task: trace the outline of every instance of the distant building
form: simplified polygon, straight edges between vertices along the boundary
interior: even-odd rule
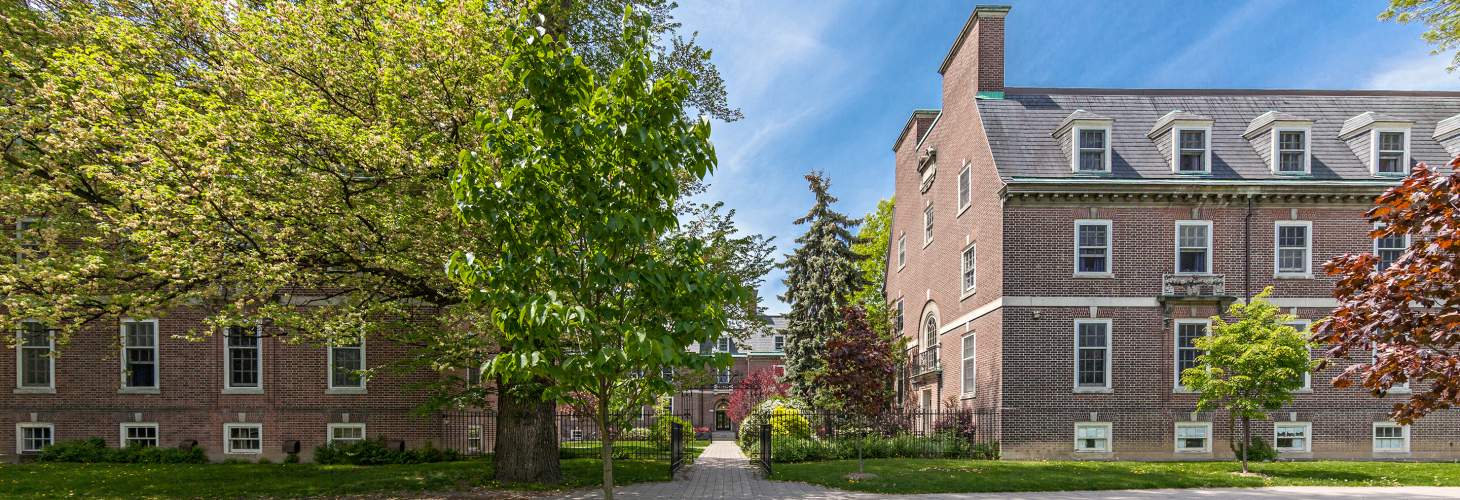
[[[709,429],[722,435],[735,432],[735,426],[726,413],[731,395],[734,389],[746,376],[759,370],[772,370],[777,376],[784,375],[784,355],[786,318],[780,316],[770,316],[771,326],[770,332],[753,336],[744,343],[737,343],[728,338],[722,338],[714,344],[698,345],[694,348],[703,353],[727,352],[733,359],[732,367],[716,372],[710,385],[685,390],[673,396],[672,413],[679,415],[688,415],[692,425]]]

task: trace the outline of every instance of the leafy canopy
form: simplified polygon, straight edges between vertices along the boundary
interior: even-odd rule
[[[1429,28],[1420,37],[1433,46],[1432,54],[1441,55],[1460,46],[1460,2],[1453,0],[1391,0],[1390,4],[1380,16],[1380,20],[1392,20],[1402,23],[1421,22]],[[1460,52],[1451,57],[1447,70],[1453,72],[1460,64]]]
[[[1246,304],[1233,304],[1227,313],[1236,320],[1229,323],[1220,316],[1213,316],[1209,335],[1195,340],[1196,347],[1200,350],[1196,366],[1183,371],[1180,378],[1184,386],[1198,394],[1198,411],[1226,410],[1239,418],[1264,418],[1265,412],[1278,409],[1292,400],[1292,393],[1303,386],[1303,375],[1313,368],[1306,334],[1286,324],[1294,319],[1291,315],[1282,314],[1276,306],[1265,300],[1273,291],[1270,286]]]
[[[879,201],[875,210],[864,217],[861,221],[856,240],[852,245],[853,252],[859,256],[858,266],[863,276],[863,285],[853,294],[852,303],[864,310],[867,321],[876,332],[883,333],[890,332],[892,326],[889,308],[883,289],[885,284],[891,241],[891,230],[894,199],[888,198]]]

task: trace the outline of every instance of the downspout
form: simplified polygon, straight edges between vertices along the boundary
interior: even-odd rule
[[[1253,197],[1250,193],[1247,197],[1247,202],[1246,213],[1244,219],[1244,244],[1245,248],[1244,255],[1244,303],[1250,301],[1252,296],[1251,289],[1251,221],[1254,213],[1253,204]]]

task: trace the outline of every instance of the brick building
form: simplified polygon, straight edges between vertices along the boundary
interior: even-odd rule
[[[721,352],[729,353],[732,359],[732,366],[715,374],[710,385],[684,390],[672,397],[672,413],[679,415],[688,415],[693,426],[709,428],[713,432],[723,436],[732,435],[737,429],[726,413],[732,391],[745,377],[759,370],[771,370],[778,375],[783,374],[786,319],[781,316],[770,316],[770,332],[752,335],[745,343],[732,342],[729,338],[721,339],[713,345],[703,345],[695,347],[705,354]]]
[[[1371,251],[1392,260],[1408,245],[1405,239],[1370,240],[1363,212],[1417,162],[1442,163],[1460,152],[1460,93],[1388,91],[1167,90],[1015,88],[1004,85],[1004,20],[1009,7],[976,7],[942,63],[942,110],[915,110],[894,143],[896,200],[886,293],[897,316],[896,327],[911,341],[910,361],[897,385],[905,407],[935,410],[961,404],[999,415],[998,440],[1008,458],[1189,459],[1229,457],[1227,415],[1194,412],[1196,397],[1179,386],[1177,372],[1195,360],[1192,338],[1205,334],[1208,317],[1270,285],[1276,288],[1272,301],[1307,324],[1332,310],[1334,281],[1320,269],[1325,260],[1342,253]],[[1460,425],[1455,411],[1438,412],[1409,427],[1388,421],[1389,406],[1405,397],[1403,388],[1379,398],[1357,389],[1334,389],[1327,381],[1355,358],[1313,374],[1291,404],[1253,429],[1288,458],[1460,459],[1453,438]]]

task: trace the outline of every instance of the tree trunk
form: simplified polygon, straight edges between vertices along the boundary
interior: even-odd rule
[[[614,439],[613,433],[609,427],[608,417],[609,407],[607,396],[603,396],[599,398],[598,413],[598,425],[600,430],[601,454],[603,473],[602,486],[605,500],[614,500],[612,448]]]
[[[1243,436],[1241,450],[1241,467],[1243,475],[1248,473],[1248,451],[1250,447],[1251,440],[1250,417],[1244,416],[1241,418],[1243,430]]]
[[[532,395],[519,392],[501,384],[499,379],[498,410],[494,451],[495,479],[504,482],[527,482],[547,484],[555,484],[562,481],[559,457],[556,403],[552,401],[543,401]]]

